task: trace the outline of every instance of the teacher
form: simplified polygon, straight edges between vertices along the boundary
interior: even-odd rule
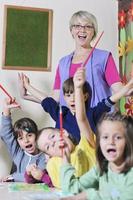
[[[67,78],[72,77],[78,68],[81,67],[87,58],[92,48],[91,43],[97,35],[98,30],[98,26],[96,18],[93,14],[89,13],[86,11],[78,11],[72,15],[70,20],[69,25],[70,32],[75,42],[75,50],[68,55],[65,56],[60,59],[56,72],[55,80],[53,90],[54,88],[54,98],[58,101],[60,101],[61,105],[66,105],[63,96],[62,87],[63,83]],[[121,80],[115,63],[111,53],[105,50],[95,48],[88,61],[85,66],[86,70],[86,79],[90,85],[92,90],[91,101],[91,107],[96,106],[98,102],[107,97],[111,95],[112,91],[114,93],[118,91],[122,86]]]

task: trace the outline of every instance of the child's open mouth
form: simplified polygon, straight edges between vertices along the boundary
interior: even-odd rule
[[[75,108],[75,104],[72,104],[71,107],[74,108]]]
[[[27,145],[26,148],[31,148],[32,147],[31,143],[30,145]]]
[[[116,149],[112,148],[109,148],[107,151],[108,154],[112,156],[115,156],[116,154]]]
[[[31,144],[26,146],[25,147],[27,151],[32,151],[33,149],[33,145]]]

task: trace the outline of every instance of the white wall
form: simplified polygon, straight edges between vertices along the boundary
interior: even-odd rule
[[[53,9],[53,26],[52,49],[52,68],[51,72],[42,72],[28,71],[24,71],[30,78],[32,83],[37,87],[47,92],[51,91],[54,79],[55,72],[58,62],[59,58],[68,53],[72,51],[74,47],[73,39],[71,37],[69,30],[69,19],[73,13],[79,10],[86,10],[92,13],[97,17],[99,26],[99,35],[104,29],[104,34],[99,43],[98,46],[100,48],[106,49],[112,52],[116,62],[118,65],[117,44],[117,1],[107,0],[84,0],[80,1],[74,0],[14,0],[0,0],[0,23],[1,27],[0,32],[0,81],[9,92],[10,93],[17,98],[17,101],[20,102],[22,109],[12,113],[14,122],[19,118],[26,116],[31,118],[36,121],[39,127],[54,125],[54,123],[49,117],[46,113],[44,113],[40,105],[30,102],[22,100],[20,98],[18,90],[17,77],[18,71],[10,70],[2,70],[2,53],[3,31],[3,25],[4,5],[13,5],[33,7],[46,8]],[[6,165],[8,161],[6,149],[3,150],[3,143],[0,150],[0,175],[8,173],[9,167],[9,163]],[[0,91],[0,113],[2,110],[2,91]]]

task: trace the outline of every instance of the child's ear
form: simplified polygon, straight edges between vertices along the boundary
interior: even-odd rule
[[[87,101],[89,97],[89,95],[90,94],[86,93],[84,95],[84,100]]]
[[[68,132],[64,129],[63,128],[63,133],[67,138],[69,136]]]

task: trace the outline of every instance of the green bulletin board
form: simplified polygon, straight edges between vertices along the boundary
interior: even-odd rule
[[[52,32],[52,23],[53,11],[49,9],[44,9],[24,7],[10,6],[5,6],[4,26],[3,53],[4,51],[3,60],[3,69],[20,70],[26,70],[47,71],[51,71],[51,64]]]

